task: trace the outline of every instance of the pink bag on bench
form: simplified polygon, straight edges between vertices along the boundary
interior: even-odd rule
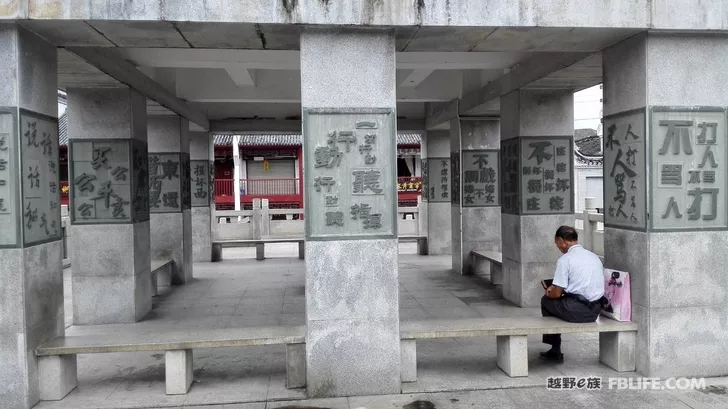
[[[605,285],[605,296],[610,303],[602,309],[601,314],[618,321],[631,321],[631,301],[630,278],[629,273],[611,269],[604,269]]]

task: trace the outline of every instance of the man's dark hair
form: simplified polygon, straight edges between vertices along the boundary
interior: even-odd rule
[[[566,241],[573,242],[578,241],[578,234],[576,230],[572,227],[568,226],[561,226],[556,230],[555,238],[560,238]]]

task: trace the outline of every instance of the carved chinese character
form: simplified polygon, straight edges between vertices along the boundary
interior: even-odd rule
[[[694,196],[694,201],[687,211],[689,220],[697,220],[701,218],[702,199],[704,194],[711,194],[711,213],[702,216],[702,220],[708,221],[717,219],[717,196],[719,192],[719,188],[701,188],[699,187],[688,191],[688,195]]]
[[[7,151],[8,149],[8,147],[6,145],[6,140],[7,134],[1,134],[0,137],[0,151]]]
[[[633,166],[636,166],[636,153],[638,153],[638,151],[629,147],[627,152],[626,155],[627,164],[629,164]],[[621,152],[621,151],[622,150],[618,151]]]
[[[636,218],[634,213],[632,213],[630,217],[630,221],[633,222],[637,222],[640,221]]]
[[[93,150],[92,155],[92,160],[91,165],[94,170],[96,170],[102,166],[107,169],[109,168],[108,161],[106,154],[111,151],[111,148],[97,148]]]
[[[110,205],[110,198],[116,196],[113,189],[110,180],[102,183],[97,195],[90,199],[94,200],[104,199],[105,208],[109,209]]]
[[[620,142],[614,138],[614,134],[617,129],[617,125],[616,124],[612,124],[607,130],[608,132],[607,136],[607,140],[605,142],[605,147],[607,147],[611,150],[613,151],[614,149],[614,145],[618,146],[616,147],[622,146]]]
[[[633,190],[637,190],[637,187],[636,182],[637,181],[633,180],[632,179],[630,189]]]
[[[343,212],[338,211],[340,212],[327,212],[325,213],[326,219],[326,226],[344,226],[343,216]]]
[[[537,197],[527,198],[527,210],[531,211],[535,211],[540,210],[540,198]]]
[[[56,162],[51,160],[51,161],[48,162],[48,167],[50,172],[54,174],[58,173],[57,172],[56,166]]]
[[[111,173],[111,174],[115,179],[117,181],[126,181],[127,179],[127,175],[128,169],[120,166],[117,166]]]
[[[716,144],[717,136],[717,123],[708,123],[704,122],[697,125],[701,128],[701,132],[696,136],[697,143],[702,144]],[[707,133],[710,133],[712,136],[712,138],[707,138]],[[709,128],[712,131],[707,132]]]
[[[532,173],[532,168],[527,166],[525,167],[523,167],[522,174],[525,175],[531,175]]]
[[[51,138],[51,134],[43,131],[42,136],[42,140],[40,144],[43,148],[43,153],[41,154],[48,156],[53,156],[53,144]]]
[[[26,225],[28,229],[31,229],[34,222],[36,222],[38,218],[37,213],[37,208],[32,210],[31,209],[31,203],[28,203],[24,216],[26,219]]]
[[[556,166],[556,172],[559,173],[563,173],[567,172],[567,164],[565,163],[558,163]]]
[[[46,213],[43,213],[41,217],[41,223],[39,226],[39,227],[44,229],[45,231],[46,235],[50,235],[50,233],[48,227]]]
[[[620,203],[617,210],[616,217],[620,217],[620,215],[624,218],[626,219],[627,217],[626,213],[623,210],[623,208],[624,204]]]
[[[554,183],[545,183],[543,186],[543,192],[546,193],[553,192],[555,187],[554,188]]]
[[[694,121],[676,120],[660,120],[659,126],[666,126],[668,127],[664,141],[662,146],[658,152],[661,155],[666,154],[671,144],[673,147],[673,154],[676,155],[680,153],[680,140],[682,140],[683,150],[685,154],[692,155],[693,151],[690,142],[689,127],[692,127]]]
[[[77,210],[79,211],[82,218],[86,218],[91,217],[91,209],[93,209],[93,206],[87,203],[85,203],[78,206]]]
[[[377,213],[378,214],[370,214],[368,218],[364,220],[363,225],[364,229],[376,229],[381,228],[381,214]]]
[[[715,158],[710,146],[709,144],[706,148],[705,154],[703,156],[701,164],[697,167],[702,168],[703,168],[708,160],[710,160],[712,169],[713,168],[717,168],[718,166],[715,160]]]
[[[672,185],[681,186],[682,184],[682,164],[663,164],[661,167],[661,183],[666,185],[668,184]]]
[[[356,137],[352,131],[339,131],[338,134],[338,139],[335,140],[338,142],[343,142],[345,145],[345,151],[350,153],[350,146],[352,143],[356,143]],[[329,141],[333,141],[333,139],[337,137],[337,132],[336,131],[329,133]]]
[[[6,167],[8,163],[6,160],[2,159],[0,159],[0,171],[3,171],[7,169],[7,167]]]
[[[316,192],[320,192],[323,185],[327,188],[327,192],[330,193],[331,191],[331,187],[335,185],[335,181],[333,177],[329,176],[318,176],[314,178],[314,188]]]
[[[39,147],[39,145],[37,141],[36,142],[37,124],[34,120],[34,122],[27,121],[28,128],[24,134],[24,135],[27,139],[27,146],[30,147]]]
[[[84,173],[74,179],[74,184],[80,192],[94,192],[95,188],[92,182],[97,179],[95,175],[91,175]]]
[[[556,155],[559,156],[565,156],[567,155],[566,151],[566,147],[557,147],[556,150]]]
[[[319,168],[323,167],[328,168],[338,167],[341,161],[341,153],[336,146],[331,147],[325,146],[327,147],[317,147],[314,152],[315,162],[314,167]]]
[[[124,212],[124,206],[129,204],[130,202],[124,200],[120,196],[116,195],[116,201],[112,204],[113,208],[112,217],[115,218],[126,218],[126,216]]]
[[[715,183],[715,171],[703,171],[703,182],[706,183]]]
[[[488,159],[488,154],[474,154],[474,158],[476,158],[476,159],[473,163],[473,165],[477,165],[479,170],[480,169],[486,168],[484,167],[488,165],[487,157]]]
[[[8,210],[4,207],[4,200],[6,199],[0,198],[0,211],[3,211],[4,212]]]
[[[628,128],[625,135],[625,140],[628,140],[628,137],[631,136],[634,140],[638,140],[639,138],[640,137],[633,132],[632,131],[632,124],[628,124]]]
[[[350,211],[353,220],[364,219],[368,217],[371,209],[369,204],[355,204],[351,206],[351,211]]]
[[[55,194],[57,191],[57,186],[56,182],[50,182],[49,185],[50,192]]]
[[[162,198],[163,206],[166,206],[164,207],[178,208],[179,206],[178,200],[179,196],[178,192],[168,192],[163,195],[163,200]]]
[[[494,195],[490,194],[487,194],[485,200],[486,198],[486,203],[495,203],[495,199]]]
[[[358,170],[351,173],[354,177],[353,186],[354,190],[353,193],[364,193],[367,189],[377,194],[381,193],[384,190],[380,188],[381,171],[377,170]]]
[[[39,177],[38,166],[36,166],[34,171],[32,167],[29,167],[29,172],[30,172],[27,178],[29,179],[30,183],[30,188],[40,188],[40,181]]]
[[[203,177],[205,174],[205,169],[204,165],[196,165],[194,172],[194,176],[197,177]]]
[[[551,153],[546,151],[546,148],[552,147],[552,143],[548,141],[543,141],[539,142],[533,142],[529,143],[529,147],[533,148],[532,152],[528,159],[529,160],[535,157],[538,165],[541,165],[544,160],[550,160],[553,156]]]
[[[202,188],[198,188],[195,193],[195,198],[199,199],[203,199],[207,198],[208,193]]]
[[[535,179],[531,179],[529,180],[528,181],[528,192],[531,193],[541,193],[542,191],[542,181],[540,180]]]
[[[56,210],[58,207],[58,202],[54,201],[50,201],[49,206],[50,210]]]
[[[700,177],[701,173],[701,171],[689,171],[690,178],[688,182],[690,184],[697,183],[701,183]]]
[[[149,204],[150,208],[159,208],[159,207],[161,201],[160,197],[161,195],[162,183],[158,176],[150,176],[149,185],[150,183],[149,196]]]
[[[557,179],[556,184],[556,191],[564,191],[564,192],[570,189],[570,179]]]
[[[532,173],[535,175],[540,175],[542,172],[542,167],[533,167],[532,169]]]
[[[465,204],[473,204],[474,202],[474,197],[470,195],[466,195],[464,196],[465,200]]]
[[[337,196],[326,196],[325,199],[325,206],[329,207],[333,207],[338,206],[338,204],[339,200]]]
[[[479,182],[482,183],[495,183],[496,181],[496,173],[494,168],[488,168],[480,170],[480,177]]]
[[[168,178],[168,180],[172,180],[173,177],[179,179],[180,177],[178,173],[178,166],[179,162],[170,160],[165,161],[167,162],[162,163],[162,172],[161,179]]]
[[[564,204],[564,198],[560,196],[555,196],[550,198],[549,204],[551,212],[552,211],[559,211],[563,210]]]
[[[553,170],[544,170],[544,179],[548,180],[552,180],[555,179],[555,171]]]
[[[681,218],[683,217],[679,210],[677,203],[674,196],[672,198],[671,196],[665,212],[662,216],[663,220],[664,219],[668,218],[671,212],[674,212],[676,218]]]
[[[471,184],[468,184],[463,186],[463,192],[469,194],[474,193],[475,191],[475,186]]]
[[[485,192],[491,194],[495,193],[495,185],[491,184],[487,184],[485,187]]]
[[[479,177],[478,171],[476,170],[470,170],[464,172],[464,176],[465,178],[464,183],[478,183]]]

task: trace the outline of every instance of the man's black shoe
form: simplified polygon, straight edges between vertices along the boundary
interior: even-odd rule
[[[562,353],[557,353],[551,350],[548,351],[539,353],[540,358],[545,360],[559,363],[563,363],[564,358]]]

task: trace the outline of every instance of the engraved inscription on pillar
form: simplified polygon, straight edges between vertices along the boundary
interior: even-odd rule
[[[148,180],[149,192],[149,205],[150,213],[168,213],[179,212],[183,210],[183,204],[186,197],[186,193],[183,189],[183,182],[186,178],[184,169],[181,165],[182,159],[180,153],[150,153],[148,155],[148,162],[149,176]]]
[[[180,186],[181,204],[183,210],[187,210],[191,208],[192,193],[191,184],[191,162],[189,153],[180,153],[181,162],[180,165]]]
[[[428,162],[427,158],[422,158],[420,162],[421,162],[421,178],[422,182],[421,189],[421,196],[423,201],[428,201],[429,197],[429,186],[428,182],[429,182]]]
[[[572,138],[568,136],[562,137],[551,137],[521,138],[520,147],[520,182],[521,214],[568,214],[573,213],[573,192],[572,188],[573,172],[573,145]]]
[[[74,224],[91,224],[124,223],[132,222],[137,210],[132,207],[132,179],[140,177],[138,172],[131,172],[131,163],[130,140],[71,140],[70,145],[70,174],[72,218]]]
[[[306,162],[305,179],[307,189],[306,200],[306,239],[318,240],[329,239],[396,238],[396,209],[395,170],[396,160],[394,115],[391,109],[356,109],[346,110],[307,109],[304,113],[305,158]]]
[[[59,163],[58,144],[58,126],[57,119],[23,110],[20,110],[19,122],[20,128],[21,173],[22,183],[23,241],[25,246],[61,239],[61,234]]]
[[[451,202],[451,159],[442,157],[444,158],[427,158],[428,178],[426,194],[429,202]]]
[[[462,207],[482,207],[497,206],[500,204],[499,197],[499,185],[498,174],[500,170],[499,159],[500,150],[464,150],[462,153]]]
[[[214,162],[210,162],[209,165],[209,172],[208,170],[209,180],[208,178],[209,188],[210,204],[214,204],[215,202],[215,169]]]
[[[519,182],[520,178],[519,167],[520,169],[519,139],[514,138],[501,141],[501,154],[500,158],[501,162],[501,209],[502,213],[511,214],[520,214]]]
[[[19,165],[17,159],[17,137],[15,115],[9,112],[0,112],[0,226],[0,247],[15,247],[19,245],[19,213],[17,181],[18,180],[17,169]]]
[[[460,168],[460,151],[451,152],[451,190],[450,194],[451,198],[451,203],[454,205],[460,205],[460,175],[461,177]]]
[[[726,160],[728,156],[728,125],[725,108],[701,107],[680,108],[652,107],[650,115],[650,152],[652,172],[651,228],[657,231],[717,229],[728,229],[728,195]]]
[[[604,155],[605,171],[604,182],[605,225],[613,227],[645,231],[647,226],[646,207],[646,156],[645,114],[643,110],[637,110],[604,117]]]
[[[131,141],[132,151],[132,188],[131,192],[134,220],[134,222],[149,221],[149,189],[148,150],[148,146],[146,142],[135,139]]]
[[[210,169],[208,160],[191,160],[191,193],[192,191],[191,203],[193,207],[208,207],[210,204],[210,182],[209,173]]]

